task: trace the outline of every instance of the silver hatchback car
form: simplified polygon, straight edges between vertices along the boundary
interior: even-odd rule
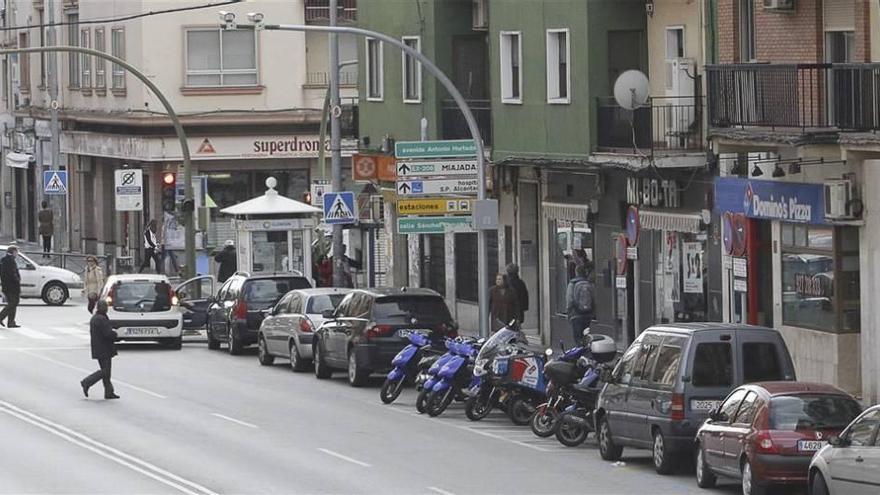
[[[322,313],[327,310],[333,310],[351,290],[343,288],[316,288],[293,290],[284,295],[273,307],[267,310],[258,333],[259,362],[263,365],[272,365],[276,357],[289,359],[291,368],[295,371],[306,371],[313,357],[312,344],[314,333],[324,322]]]
[[[828,444],[815,454],[809,467],[809,491],[811,495],[875,495],[880,493],[880,405],[875,405],[864,412],[858,417],[837,437],[830,438]]]

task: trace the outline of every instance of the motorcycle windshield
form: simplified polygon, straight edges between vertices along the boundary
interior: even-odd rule
[[[477,361],[484,359],[490,359],[494,356],[509,343],[517,339],[518,333],[505,327],[501,329],[491,336],[483,345],[477,357]]]

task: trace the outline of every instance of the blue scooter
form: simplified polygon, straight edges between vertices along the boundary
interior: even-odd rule
[[[441,369],[457,355],[453,351],[456,345],[456,340],[446,338],[445,342],[447,352],[439,357],[424,374],[421,378],[422,381],[420,390],[416,402],[416,409],[420,414],[426,412],[426,404],[428,396],[432,390],[433,386],[439,381],[438,375]]]
[[[449,349],[456,355],[443,365],[436,376],[440,379],[432,386],[426,402],[426,410],[430,416],[435,417],[443,413],[446,409],[457,396],[463,396],[463,391],[467,389],[470,384],[473,373],[473,363],[478,351],[478,347],[468,342],[456,342]]]
[[[425,354],[429,352],[432,346],[432,342],[428,336],[418,332],[410,332],[407,336],[410,343],[397,354],[392,361],[393,368],[388,374],[380,390],[380,398],[384,404],[392,404],[399,396],[408,377],[413,379],[418,371],[417,365]]]

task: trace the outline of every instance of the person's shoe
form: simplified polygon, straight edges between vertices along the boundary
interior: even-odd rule
[[[0,327],[4,327],[6,326],[2,320],[0,320]]]
[[[20,328],[20,325],[19,325],[15,323],[12,323],[7,325],[8,328]]]
[[[83,393],[86,398],[88,398],[88,387],[82,382],[80,382],[80,384],[82,388]]]
[[[119,399],[121,397],[113,393],[111,394],[105,395],[104,399],[105,398],[107,400],[115,399]]]

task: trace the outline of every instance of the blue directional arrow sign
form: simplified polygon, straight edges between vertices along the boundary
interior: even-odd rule
[[[357,220],[357,215],[355,197],[354,193],[350,191],[344,191],[342,192],[325,192],[323,196],[323,203],[324,223],[332,225],[335,224],[354,224]]]

